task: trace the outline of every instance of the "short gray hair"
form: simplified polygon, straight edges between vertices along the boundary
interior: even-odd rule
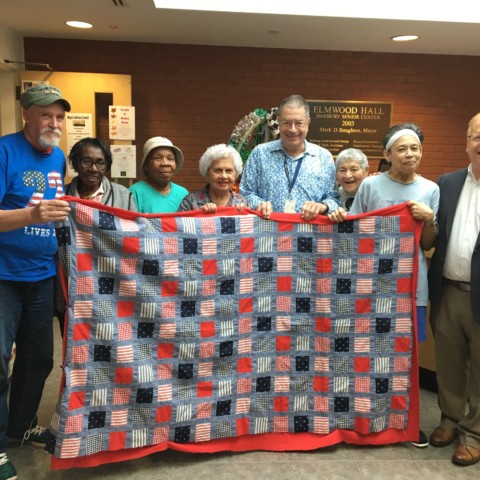
[[[470,136],[475,122],[480,119],[480,113],[478,113],[472,117],[469,122],[467,132],[467,137]]]
[[[338,155],[335,163],[337,173],[340,168],[342,164],[349,161],[353,161],[357,162],[362,170],[365,171],[368,166],[368,160],[365,154],[361,150],[353,148],[349,148],[341,151]]]
[[[283,99],[280,103],[277,112],[278,116],[281,116],[285,107],[301,107],[304,109],[306,118],[310,118],[310,107],[308,103],[303,96],[299,95],[291,95]]]
[[[236,178],[243,172],[243,165],[241,157],[238,151],[232,146],[225,144],[217,144],[208,148],[201,157],[199,161],[199,168],[201,175],[205,178],[207,177],[209,169],[214,162],[226,157],[232,159],[236,174]]]

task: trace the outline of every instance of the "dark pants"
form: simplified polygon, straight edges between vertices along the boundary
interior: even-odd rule
[[[21,439],[28,428],[36,423],[36,415],[46,380],[53,367],[53,294],[54,278],[35,282],[17,282],[0,280],[0,297],[2,304],[0,308],[0,453],[5,452],[7,436]],[[8,365],[14,341],[16,345],[16,356],[10,386],[10,398],[8,402]]]

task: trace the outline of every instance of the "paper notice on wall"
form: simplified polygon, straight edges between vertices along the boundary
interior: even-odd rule
[[[66,113],[65,119],[67,148],[67,156],[75,143],[83,138],[89,137],[93,137],[93,130],[92,113]],[[67,160],[67,175],[71,177],[76,175],[76,173],[71,167]]]
[[[136,149],[134,145],[112,145],[111,148],[113,160],[111,170],[111,174],[112,178],[136,178]]]
[[[109,106],[109,138],[112,140],[135,140],[135,107],[131,106]]]
[[[49,85],[49,81],[47,80],[22,80],[21,85],[21,89],[22,93],[29,88],[33,87],[33,86],[45,84],[43,85]]]

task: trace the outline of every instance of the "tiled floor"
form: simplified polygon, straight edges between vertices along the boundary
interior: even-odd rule
[[[480,478],[480,464],[469,467],[457,467],[450,462],[454,449],[454,445],[442,449],[431,447],[418,449],[408,444],[400,444],[377,447],[359,447],[342,444],[337,446],[308,452],[262,452],[202,454],[186,454],[170,451],[156,454],[136,460],[101,466],[96,468],[55,471],[50,470],[50,456],[44,450],[32,446],[12,447],[7,452],[17,469],[19,480],[84,480],[95,479],[116,480],[120,479],[137,480],[181,480],[185,479],[218,480],[307,480],[316,479],[329,480],[372,479],[405,480],[410,479],[433,480],[460,480]],[[40,423],[48,425],[56,401],[60,374],[60,338],[57,331],[56,344],[57,348],[55,369],[47,384],[39,413]],[[439,414],[435,394],[428,391],[421,391],[421,427],[429,435],[437,425]]]

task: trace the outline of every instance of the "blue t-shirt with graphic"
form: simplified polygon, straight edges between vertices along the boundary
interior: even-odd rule
[[[29,143],[22,132],[0,137],[0,210],[10,210],[33,207],[42,200],[60,198],[63,194],[63,181],[65,174],[65,156],[61,149],[55,147],[48,153],[37,150]],[[14,281],[34,282],[49,278],[56,274],[55,256],[57,249],[57,243],[53,221],[45,224],[36,224],[5,232],[0,232],[0,279]]]

